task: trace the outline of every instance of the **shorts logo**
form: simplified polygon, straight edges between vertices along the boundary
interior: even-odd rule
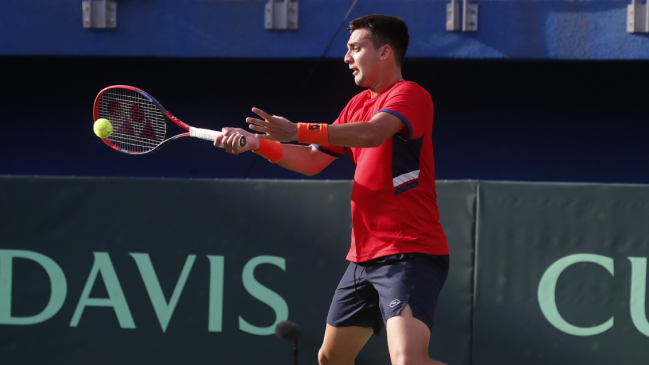
[[[310,125],[309,128],[309,130],[315,130],[320,129],[320,126],[318,125]]]
[[[392,308],[400,304],[401,302],[400,300],[396,299],[391,302],[390,301],[389,307]]]

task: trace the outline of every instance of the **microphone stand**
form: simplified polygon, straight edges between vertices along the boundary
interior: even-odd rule
[[[301,330],[297,325],[291,322],[287,321],[283,321],[275,326],[275,332],[278,337],[282,339],[289,340],[293,340],[294,344],[293,355],[294,360],[293,363],[294,365],[298,365],[298,339],[301,334]]]
[[[294,348],[293,352],[294,358],[294,365],[298,365],[298,340],[297,336],[294,340]]]

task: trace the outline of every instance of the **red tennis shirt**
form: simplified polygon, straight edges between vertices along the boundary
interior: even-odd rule
[[[369,121],[377,113],[390,113],[403,120],[408,126],[376,148],[350,148],[314,145],[318,150],[336,157],[348,152],[356,166],[351,203],[353,225],[350,250],[346,259],[355,262],[361,262],[388,255],[415,252],[436,255],[449,255],[447,240],[440,223],[436,196],[432,139],[433,105],[430,95],[421,87],[414,82],[402,81],[372,98],[369,89],[351,99],[334,124],[340,124]]]

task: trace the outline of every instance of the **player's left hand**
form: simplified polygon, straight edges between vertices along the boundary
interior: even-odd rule
[[[253,108],[252,111],[256,114],[260,116],[263,120],[255,118],[247,118],[246,122],[250,123],[249,127],[250,129],[266,134],[259,134],[255,136],[260,139],[266,139],[274,141],[283,142],[297,141],[298,137],[297,130],[297,124],[294,123],[283,117],[274,115],[272,116],[257,108]]]
[[[255,150],[259,148],[259,141],[256,134],[251,133],[239,128],[226,128],[228,127],[222,129],[223,135],[218,137],[214,140],[214,145],[218,147],[221,146],[225,149],[227,153],[233,154],[237,154],[251,150]],[[241,136],[246,136],[246,145],[243,147],[239,147],[238,143]]]

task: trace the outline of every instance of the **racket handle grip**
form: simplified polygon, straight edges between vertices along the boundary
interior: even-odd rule
[[[214,142],[215,139],[223,134],[222,132],[206,129],[190,127],[189,132],[190,136]],[[246,136],[241,136],[238,143],[239,147],[244,147],[246,144]],[[224,148],[221,144],[220,148]]]

